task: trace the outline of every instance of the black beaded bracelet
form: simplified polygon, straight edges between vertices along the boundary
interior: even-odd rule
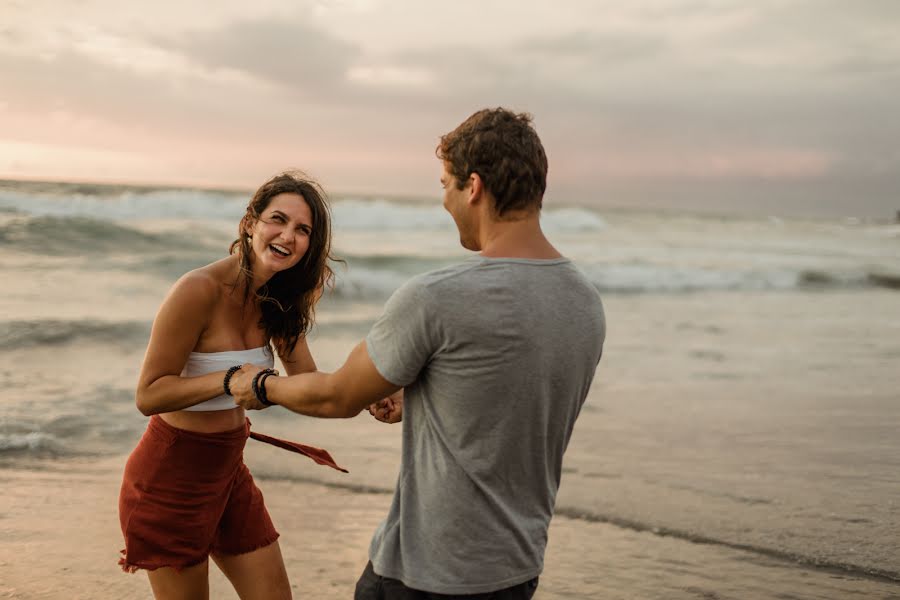
[[[267,368],[257,372],[252,381],[252,390],[256,399],[261,403],[262,403],[266,406],[270,405],[267,401],[263,401],[261,397],[260,390],[260,384],[259,384],[261,376],[268,375],[275,373],[274,369],[269,369]]]
[[[225,394],[231,396],[232,394],[230,388],[230,379],[235,373],[241,369],[241,365],[236,365],[229,368],[224,376],[223,385],[224,390]]]
[[[275,403],[270,402],[267,397],[266,382],[269,376],[278,374],[274,371],[268,372],[261,376],[259,383],[259,399],[262,404],[267,407],[272,405]]]

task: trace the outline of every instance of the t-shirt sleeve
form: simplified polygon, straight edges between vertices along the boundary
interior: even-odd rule
[[[367,351],[376,368],[385,379],[398,386],[403,387],[412,383],[427,364],[437,349],[437,324],[432,305],[428,300],[428,291],[420,281],[413,279],[397,290],[386,303],[384,312],[375,323],[366,338]]]

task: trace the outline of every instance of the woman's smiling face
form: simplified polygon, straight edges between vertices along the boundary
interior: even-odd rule
[[[288,269],[296,265],[308,250],[313,225],[311,209],[303,197],[295,193],[284,193],[274,196],[255,222],[249,232],[252,236],[253,264],[254,271],[274,273]]]

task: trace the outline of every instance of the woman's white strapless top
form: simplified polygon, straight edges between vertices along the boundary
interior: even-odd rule
[[[185,377],[191,377],[198,376],[213,372],[225,370],[235,365],[250,363],[262,368],[272,368],[274,364],[274,356],[269,345],[257,348],[242,350],[206,353],[191,352],[181,375]],[[212,411],[233,409],[238,407],[235,403],[233,397],[224,394],[190,407],[182,409],[188,411]]]

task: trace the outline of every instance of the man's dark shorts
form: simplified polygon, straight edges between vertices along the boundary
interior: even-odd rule
[[[415,590],[407,587],[399,580],[379,576],[374,572],[372,563],[368,562],[364,571],[357,583],[355,593],[354,600],[501,600],[531,600],[538,586],[538,578],[504,589],[486,593],[470,595],[446,595]]]

